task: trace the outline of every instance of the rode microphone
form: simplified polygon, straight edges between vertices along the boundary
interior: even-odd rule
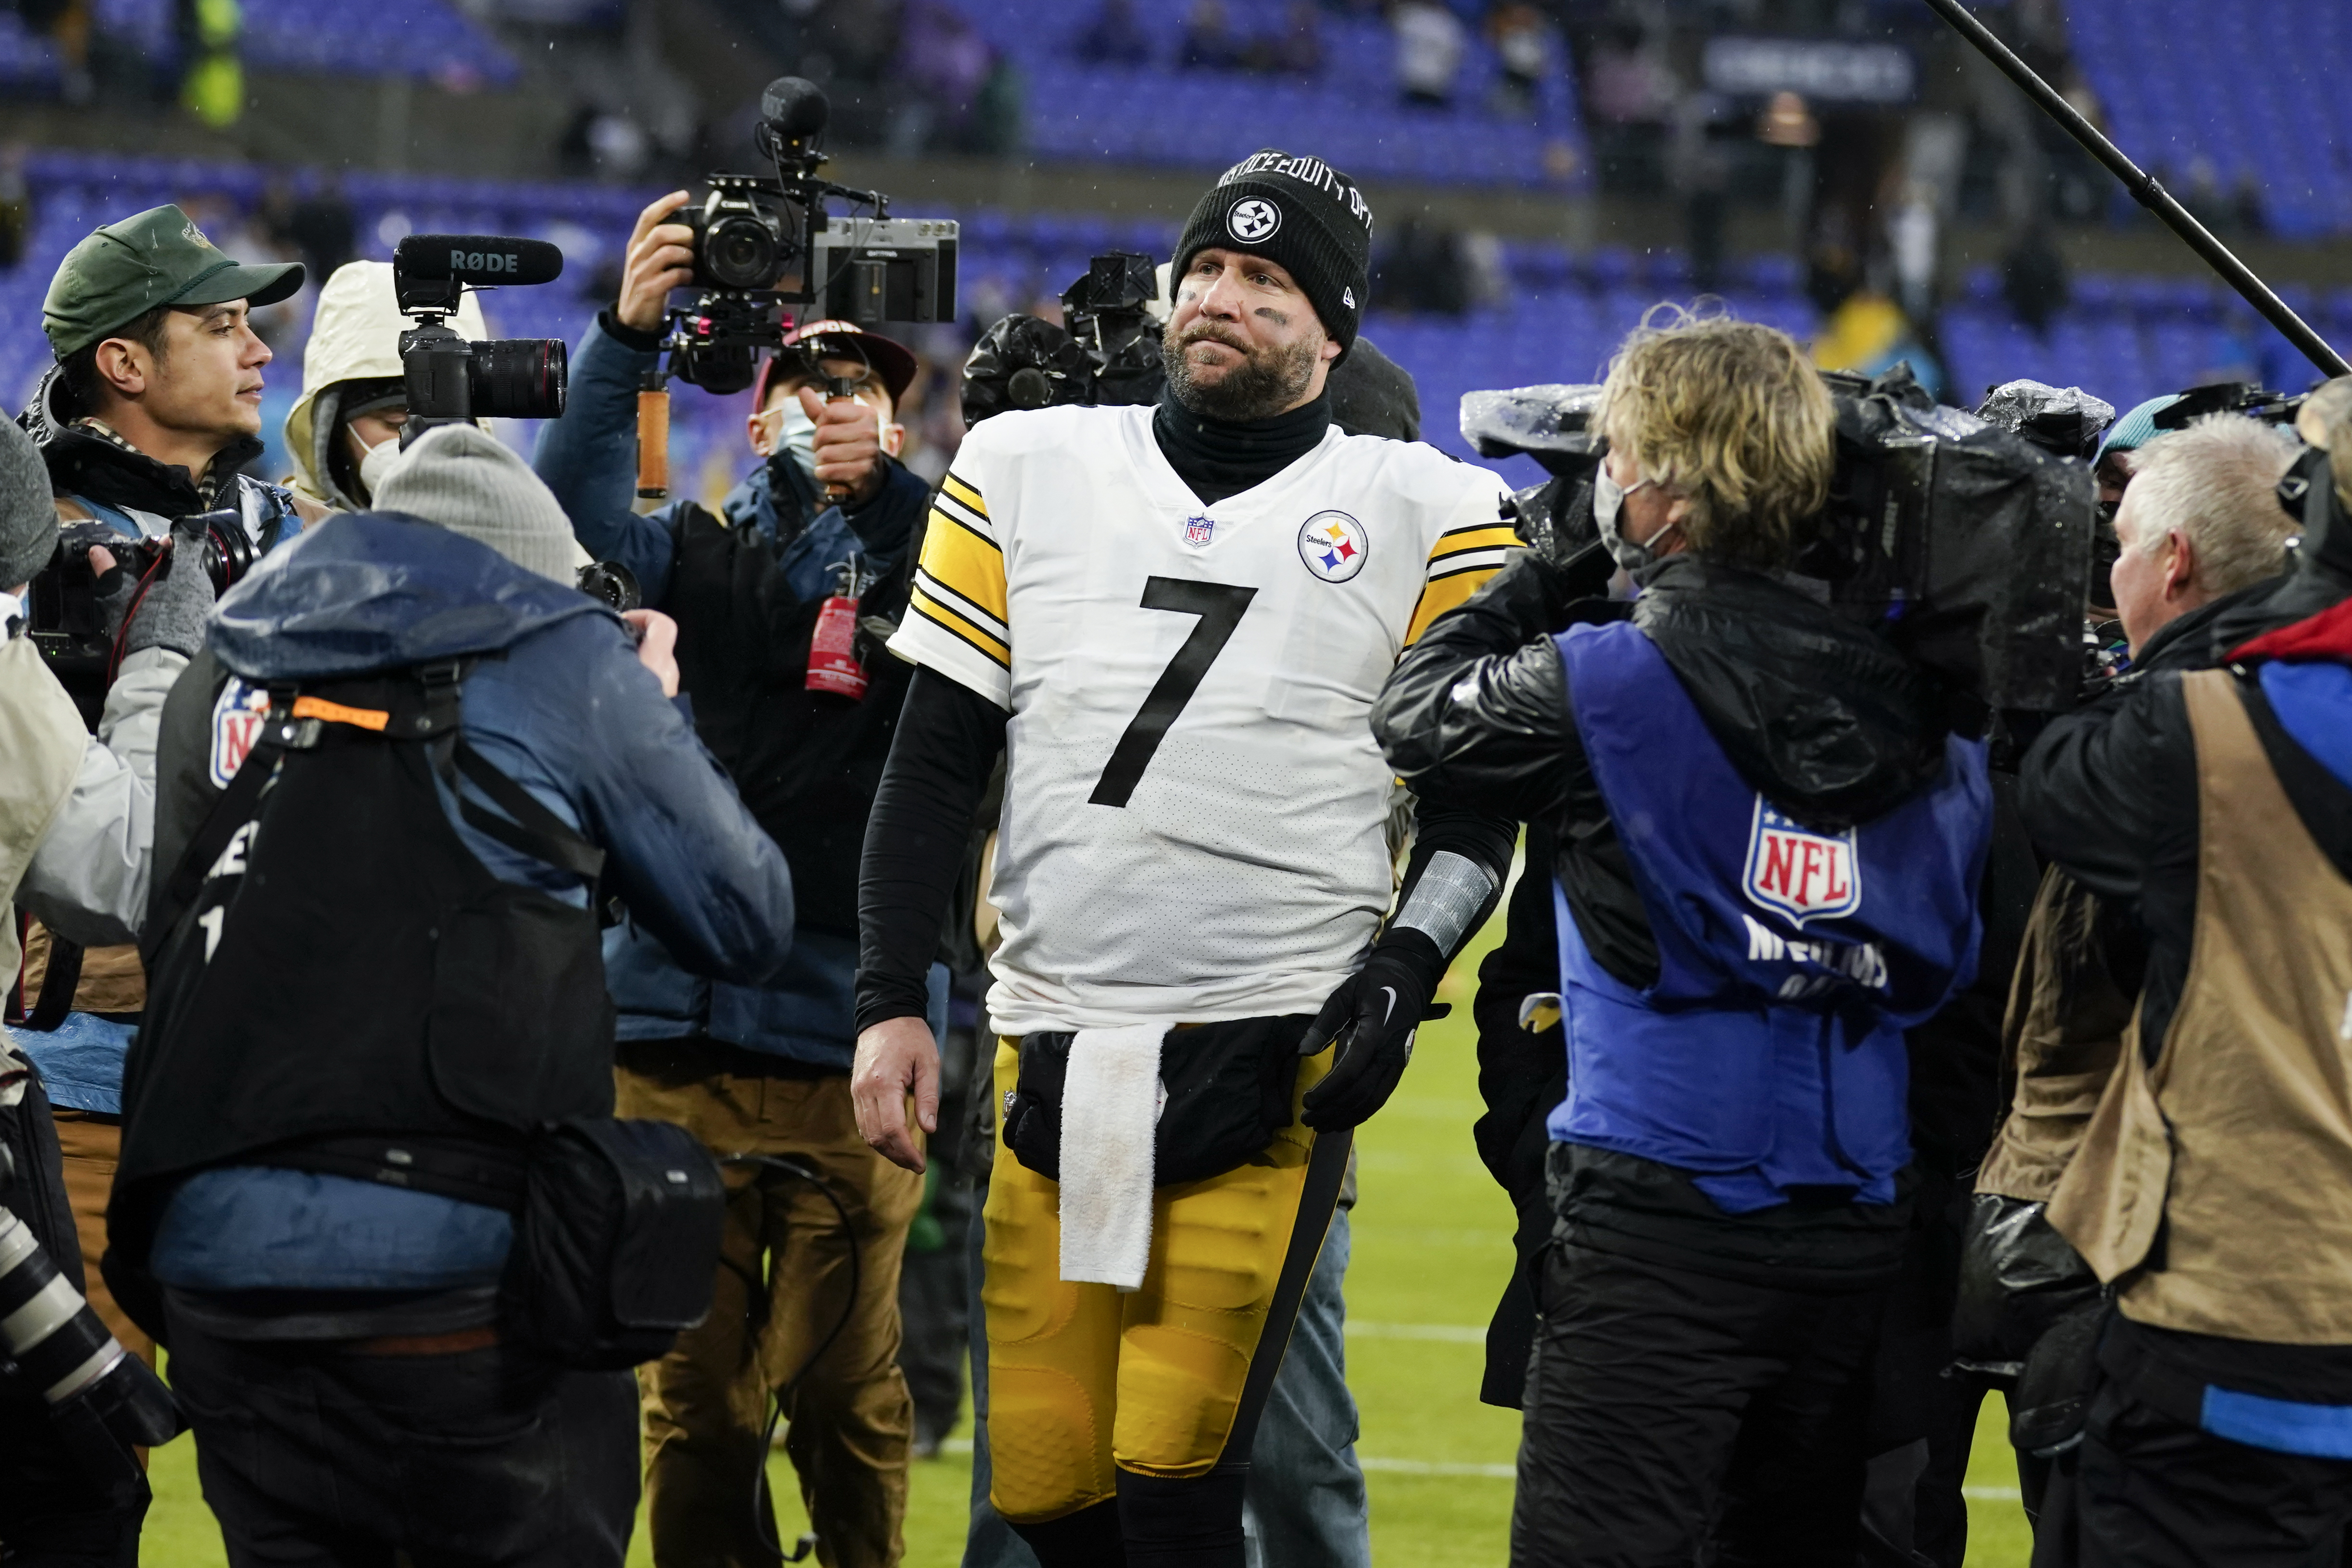
[[[403,312],[446,315],[456,310],[466,285],[529,285],[551,282],[562,274],[563,259],[560,247],[545,241],[490,235],[413,234],[400,240],[394,247],[394,263],[396,304]]]
[[[399,240],[394,250],[394,267],[404,275],[420,281],[449,281],[475,285],[535,285],[554,281],[563,271],[562,248],[552,243],[512,237],[474,235],[415,234]]]

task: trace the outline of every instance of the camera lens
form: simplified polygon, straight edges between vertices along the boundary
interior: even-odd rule
[[[762,289],[772,287],[782,268],[777,234],[761,214],[730,214],[712,225],[704,237],[703,269],[713,283],[723,289]]]
[[[217,595],[225,592],[247,574],[256,558],[257,551],[252,540],[241,526],[224,527],[215,526],[208,530],[201,558],[203,566]]]
[[[555,339],[520,339],[476,342],[468,369],[470,408],[473,416],[541,419],[560,417],[564,411],[568,362],[565,342]]]

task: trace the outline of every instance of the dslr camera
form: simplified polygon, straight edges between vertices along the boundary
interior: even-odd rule
[[[672,312],[668,335],[669,374],[715,394],[731,394],[751,384],[761,352],[781,347],[787,307],[811,318],[845,320],[867,328],[884,323],[952,321],[956,314],[960,226],[954,220],[891,218],[887,195],[838,185],[817,175],[827,156],[820,148],[830,109],[823,90],[801,78],[772,80],[763,93],[755,146],[775,167],[773,177],[712,174],[705,201],[681,216],[692,232],[693,287],[699,291],[692,307]],[[829,216],[825,204],[835,197],[866,210],[867,216]]]
[[[50,562],[30,581],[26,632],[45,662],[77,705],[87,728],[96,732],[114,661],[112,641],[107,634],[103,602],[113,597],[125,584],[145,583],[166,554],[163,537],[127,538],[100,524],[79,524],[62,532]],[[196,557],[218,595],[248,574],[257,552],[237,510],[225,510],[185,519],[181,526],[196,531],[205,542]],[[106,573],[97,572],[89,552],[101,545],[112,554],[116,563]]]
[[[1152,307],[1164,302],[1155,261],[1139,252],[1115,251],[1090,258],[1089,269],[1060,294],[1065,327],[1021,312],[1003,318],[983,334],[966,364],[961,398],[967,427],[1007,409],[1034,409],[1056,405],[1127,405],[1155,402],[1165,379],[1160,318]]]
[[[400,336],[400,352],[410,414],[400,438],[404,449],[426,429],[488,417],[556,418],[563,412],[567,387],[568,349],[560,339],[465,340],[446,324],[467,286],[536,285],[552,281],[562,274],[561,248],[541,240],[481,235],[411,235],[397,242],[394,258],[395,299],[400,310],[416,321]]]
[[[1937,405],[1902,363],[1877,378],[1822,371],[1836,410],[1836,463],[1828,503],[1801,543],[1793,575],[1807,580],[1834,611],[1869,626],[1941,680],[1953,700],[1956,726],[1980,731],[1992,710],[2056,713],[2074,706],[2081,684],[2083,615],[2093,555],[2095,490],[2088,468],[1959,409]],[[1586,384],[1466,394],[1462,400],[1461,430],[1483,457],[1529,455],[1555,477],[1512,498],[1506,510],[1525,542],[1563,568],[1579,593],[1598,594],[1614,569],[1591,521],[1592,478],[1606,449],[1605,437],[1589,427],[1601,389]]]

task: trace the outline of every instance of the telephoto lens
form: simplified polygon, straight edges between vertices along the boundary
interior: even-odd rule
[[[564,411],[567,384],[568,356],[565,343],[560,339],[488,340],[473,343],[468,373],[471,414],[476,417],[548,419],[560,417]]]
[[[59,1272],[41,1242],[16,1215],[0,1208],[0,1346],[27,1384],[41,1391],[59,1436],[95,1485],[136,1489],[143,1481],[132,1448],[163,1444],[185,1428],[171,1392],[151,1370],[115,1339],[79,1290]]]

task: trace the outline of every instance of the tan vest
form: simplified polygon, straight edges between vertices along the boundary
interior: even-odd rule
[[[2026,931],[2003,1027],[2002,1080],[2011,1087],[2009,1110],[1976,1183],[1976,1192],[2041,1203],[2050,1200],[2083,1138],[2114,1070],[2133,1009],[2133,998],[2119,988],[2107,965],[2102,900],[2054,866],[2046,870]]]
[[[2352,1344],[2352,885],[2336,871],[2284,795],[2229,673],[2208,669],[2181,681],[2197,757],[2200,840],[2194,936],[2180,1002],[2152,1068],[2139,1047],[2137,1017],[2084,1142],[2050,1205],[2049,1218],[2105,1281],[2121,1281],[2120,1309],[2137,1322],[2236,1339],[2290,1344]]]

